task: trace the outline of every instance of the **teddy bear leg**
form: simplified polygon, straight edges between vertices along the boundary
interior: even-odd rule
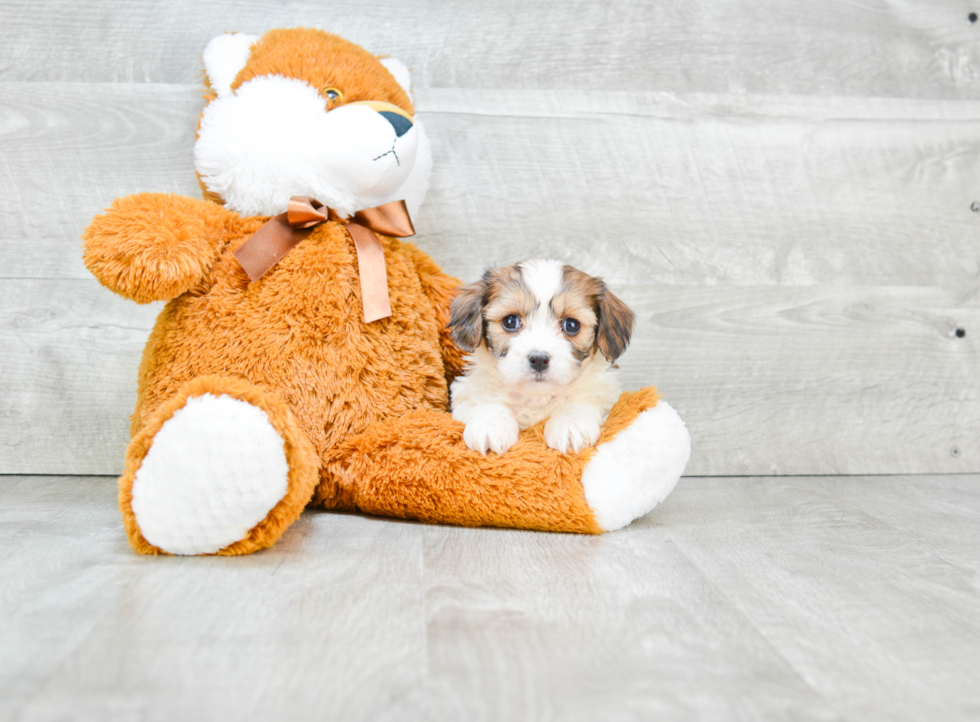
[[[272,545],[301,513],[311,497],[319,473],[314,448],[286,403],[276,395],[239,379],[206,375],[189,381],[155,412],[127,448],[126,470],[120,479],[120,505],[130,543],[139,553],[202,554],[244,554]]]
[[[673,489],[687,465],[691,449],[689,433],[682,419],[670,405],[660,399],[654,406],[641,411],[624,427],[600,442],[583,468],[581,482],[586,502],[592,510],[598,525],[603,531],[612,531],[623,527],[653,510]],[[625,419],[619,417],[615,422],[620,425]]]
[[[443,412],[419,412],[374,425],[324,457],[324,476],[332,479],[357,509],[373,514],[468,526],[494,526],[567,532],[598,533],[618,529],[650,511],[672,490],[687,464],[691,441],[683,421],[669,405],[659,400],[655,389],[624,393],[609,415],[597,445],[573,454],[562,454],[545,445],[543,423],[522,432],[517,443],[503,454],[481,454],[465,447],[462,425]]]

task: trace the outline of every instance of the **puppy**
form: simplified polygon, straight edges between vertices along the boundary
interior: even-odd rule
[[[627,349],[635,314],[619,299],[608,291],[603,281],[555,260],[529,260],[505,268],[488,270],[480,281],[462,289],[452,302],[449,328],[458,347],[471,355],[466,360],[466,373],[451,384],[452,417],[465,423],[464,440],[468,447],[484,454],[489,450],[502,454],[517,441],[519,431],[547,418],[544,433],[546,444],[562,453],[575,452],[597,442],[602,424],[620,393],[611,364]]]

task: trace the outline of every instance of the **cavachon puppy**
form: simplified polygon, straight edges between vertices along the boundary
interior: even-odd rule
[[[479,281],[462,289],[452,302],[450,328],[457,346],[468,353],[465,375],[457,378],[451,386],[452,415],[465,424],[464,440],[468,447],[485,454],[489,449],[501,455],[517,442],[519,431],[547,419],[543,435],[548,446],[561,452],[576,452],[598,441],[601,426],[620,394],[612,363],[625,351],[631,335],[634,313],[608,289],[602,280],[555,260],[529,260],[500,269],[489,269]]]

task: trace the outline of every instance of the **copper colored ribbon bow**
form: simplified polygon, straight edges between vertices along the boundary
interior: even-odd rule
[[[357,253],[365,324],[391,316],[391,311],[383,247],[376,233],[397,237],[413,236],[415,232],[404,201],[396,201],[359,211],[349,220],[345,221],[334,211],[308,196],[293,196],[289,200],[288,211],[270,219],[234,253],[251,280],[255,282],[310,233],[315,226],[329,219],[342,223],[355,245]]]

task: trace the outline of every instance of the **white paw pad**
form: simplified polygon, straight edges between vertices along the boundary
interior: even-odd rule
[[[610,441],[599,446],[583,472],[582,481],[585,497],[601,529],[609,531],[624,527],[635,519],[648,513],[670,493],[683,472],[690,455],[690,436],[684,423],[674,409],[661,400],[656,406],[641,413],[630,425]]]
[[[185,555],[213,553],[244,538],[287,493],[289,471],[283,440],[261,409],[226,395],[204,395],[190,398],[160,429],[135,476],[133,487],[132,508],[141,532],[148,542],[170,553]]]
[[[512,447],[517,441],[519,436],[519,426],[512,413],[503,404],[481,404],[476,406],[468,416],[465,422],[464,441],[469,448],[484,454],[489,450],[501,455]]]

